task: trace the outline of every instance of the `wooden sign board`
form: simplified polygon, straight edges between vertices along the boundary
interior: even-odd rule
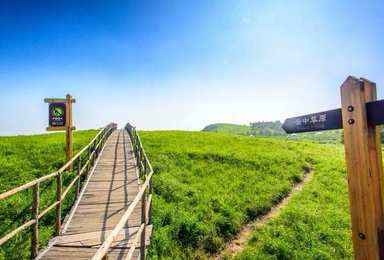
[[[344,142],[349,194],[352,229],[352,239],[355,259],[361,260],[372,259],[377,260],[384,258],[384,178],[382,160],[382,154],[379,130],[377,125],[384,124],[384,100],[376,101],[376,84],[365,79],[359,79],[349,76],[341,86],[341,101],[342,109],[331,110],[287,119],[282,126],[287,133],[295,133],[336,129],[344,129]]]
[[[45,98],[44,101],[45,103],[49,103],[48,118],[49,125],[46,130],[49,131],[62,131],[67,130],[69,118],[71,122],[72,120],[72,103],[76,103],[75,99],[70,96],[66,97],[68,98]],[[72,130],[76,129],[72,126],[70,126]]]
[[[61,127],[65,127],[66,125],[66,103],[50,103],[49,106],[49,128]]]
[[[290,118],[286,119],[282,126],[285,132],[289,134],[292,133],[296,133],[316,131],[330,130],[335,129],[339,129],[343,128],[342,119],[342,111],[343,110],[339,109],[332,110],[316,113],[295,117]],[[375,101],[366,103],[367,123],[370,125],[377,125],[384,124],[384,100]],[[354,107],[350,106],[348,109],[353,111]]]
[[[49,103],[49,126],[47,127],[47,131],[66,131],[66,154],[67,162],[71,160],[73,156],[73,136],[72,131],[76,129],[73,125],[72,110],[72,103],[75,103],[75,99],[69,94],[64,98],[48,98],[44,99],[45,103]],[[72,165],[69,169],[70,170],[72,169]]]

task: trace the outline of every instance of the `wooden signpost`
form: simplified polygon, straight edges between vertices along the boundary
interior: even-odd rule
[[[379,126],[384,123],[384,100],[376,101],[376,84],[365,79],[359,79],[349,76],[341,86],[341,109],[333,110],[286,119],[282,127],[288,133],[294,133],[344,128],[344,140],[346,164],[347,168],[352,231],[352,237],[355,259],[384,259],[384,205],[383,195],[384,189],[382,157]]]
[[[44,99],[45,103],[49,103],[49,126],[47,127],[47,131],[61,131],[66,130],[66,160],[67,162],[71,160],[73,156],[73,136],[72,131],[76,129],[73,125],[72,108],[72,104],[75,103],[75,99],[71,95],[67,94],[65,99],[49,98]]]

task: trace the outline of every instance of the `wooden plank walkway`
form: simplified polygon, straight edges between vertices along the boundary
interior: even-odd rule
[[[119,221],[124,213],[139,191],[140,185],[137,168],[131,141],[127,130],[115,130],[108,139],[97,161],[95,166],[88,179],[78,200],[70,213],[65,220],[62,231],[62,235],[54,238],[50,243],[48,249],[42,252],[37,259],[90,259]],[[141,205],[137,204],[132,215],[119,235],[112,246],[108,254],[108,259],[124,259],[141,224]],[[149,244],[149,240],[151,232],[151,226],[146,226],[147,235],[148,233],[146,244]],[[132,259],[139,259],[139,248],[137,248]]]

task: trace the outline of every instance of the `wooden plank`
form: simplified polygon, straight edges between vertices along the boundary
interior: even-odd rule
[[[58,203],[56,207],[55,227],[55,229],[56,235],[60,235],[61,231],[61,220],[62,202],[62,175],[63,174],[59,173],[56,178],[56,200]]]
[[[128,260],[132,259],[135,249],[141,235],[145,228],[145,224],[142,224],[136,233],[133,239],[131,246],[125,259]],[[140,256],[141,254],[141,248],[140,250]]]
[[[40,183],[51,178],[56,176],[57,174],[57,172],[53,172],[53,173],[47,175],[35,180],[18,187],[4,193],[0,194],[0,200],[2,200],[15,194],[22,191],[32,187],[37,183]]]
[[[81,155],[79,158],[78,156],[77,163],[77,176],[78,178],[76,184],[76,190],[75,197],[77,201],[77,197],[78,198],[80,194],[81,184],[81,175],[82,171],[81,173],[82,165],[82,160]]]
[[[66,97],[66,110],[67,108],[66,115],[66,162],[70,162],[72,160],[73,156],[73,136],[72,129],[73,125],[72,108],[72,99],[73,99],[71,95],[67,94]],[[74,164],[70,164],[68,168],[68,170],[72,170]]]
[[[20,232],[26,229],[31,226],[35,223],[35,220],[30,220],[12,231],[6,235],[0,238],[0,245],[4,244],[7,241],[16,235]]]
[[[44,101],[46,103],[65,103],[66,101],[66,99],[64,98],[45,98]],[[76,99],[73,98],[71,99],[72,103],[76,103]]]
[[[39,215],[38,217],[39,219],[41,218],[51,210],[57,206],[60,202],[61,201],[57,201],[51,205],[47,208],[42,211]]]
[[[83,248],[75,247],[53,247],[45,253],[41,259],[51,260],[72,260],[76,257],[75,259],[80,260],[90,260],[97,250],[97,248],[93,248],[81,247]],[[127,249],[113,248],[107,252],[108,260],[114,259],[123,260],[128,253]],[[131,259],[139,259],[139,250],[135,250],[134,257]]]
[[[141,221],[142,225],[146,225],[146,203],[146,199],[147,187],[145,187],[145,189],[141,199]],[[146,239],[146,235],[145,228],[144,228],[141,233],[140,246],[140,254],[142,257],[142,259],[146,259],[146,247],[145,243]]]
[[[62,186],[62,179],[61,175],[68,166],[72,164],[74,160],[79,157],[92,145],[97,141],[99,146],[102,142],[103,138],[105,138],[116,128],[116,124],[110,124],[98,133],[87,146],[82,149],[71,161],[67,163],[63,166],[57,171],[37,179],[6,192],[0,194],[0,200],[4,199],[29,188],[33,187],[33,200],[32,215],[33,219],[25,223],[11,231],[11,232],[0,238],[0,245],[4,243],[22,231],[32,226],[32,232],[31,255],[33,256],[38,248],[38,223],[40,219],[52,209],[56,206],[56,216],[61,215],[61,203],[63,199],[63,196],[58,196],[61,192]],[[40,213],[39,212],[39,206],[38,199],[39,201],[38,187],[40,183],[54,177],[56,177],[59,185],[57,185],[57,195],[56,201],[47,208]],[[55,222],[56,229],[60,233],[59,223],[61,227],[61,218],[60,216],[55,218],[60,220]]]
[[[66,130],[66,127],[64,126],[58,126],[56,127],[46,127],[46,131],[62,131]]]
[[[378,237],[379,255],[380,259],[384,259],[384,217],[383,194],[384,188],[383,179],[383,167],[382,160],[381,143],[380,128],[377,126],[368,124],[368,146],[369,168],[370,173],[372,177],[372,184],[371,191],[373,196],[374,216],[373,214],[375,227],[377,230]],[[365,102],[369,102],[377,100],[376,84],[372,82],[362,78],[363,87]]]
[[[63,246],[82,247],[80,246],[89,247],[97,246],[101,245],[105,237],[111,234],[112,229],[102,232],[101,231],[84,233],[69,235],[63,235],[58,237],[55,241],[54,246]],[[116,237],[115,241],[113,243],[112,247],[118,247],[123,248],[121,247],[129,248],[136,243],[134,241],[140,227],[136,226],[137,227],[131,227],[123,229],[120,232]],[[146,225],[146,232],[151,235],[152,232],[152,225]],[[145,243],[147,247],[151,240],[146,239]]]
[[[35,221],[35,222],[32,227],[31,249],[31,256],[33,259],[38,255],[39,239],[39,231],[38,227],[39,223],[39,203],[40,199],[39,194],[40,193],[39,188],[39,183],[38,183],[33,187],[32,192],[33,196],[32,209],[32,217]]]
[[[134,209],[141,199],[142,198],[149,183],[150,178],[151,178],[153,173],[150,173],[147,179],[143,185],[140,189],[137,195],[132,203],[124,214],[123,216],[115,227],[111,234],[104,242],[92,259],[95,260],[101,259],[106,253],[107,252],[109,247],[112,243],[115,237],[118,233],[123,227],[132,213]]]
[[[379,259],[377,228],[376,222],[375,197],[372,189],[374,180],[370,171],[370,166],[368,136],[368,130],[366,113],[365,98],[361,82],[357,79],[352,77],[348,77],[341,87],[341,95],[344,136],[345,152],[347,167],[350,205],[352,228],[352,237],[355,259]]]
[[[133,149],[130,138],[127,131],[114,131],[105,143],[104,150],[93,171],[92,175],[87,183],[85,190],[81,192],[77,205],[72,216],[66,224],[65,233],[55,239],[52,246],[47,253],[43,255],[42,259],[52,259],[56,257],[62,259],[69,257],[66,251],[58,250],[58,248],[69,248],[69,252],[77,256],[86,255],[88,260],[98,252],[94,248],[94,254],[83,253],[82,249],[92,247],[102,247],[106,245],[105,240],[110,241],[109,246],[125,250],[120,251],[120,255],[125,256],[134,243],[134,236],[142,223],[142,218],[144,213],[144,223],[147,210],[146,204],[142,211],[142,206],[139,202],[140,197],[144,194],[143,187],[139,183],[136,171],[136,161],[133,155]],[[152,226],[147,226],[140,235],[140,238],[145,231],[145,239],[143,245],[144,250],[149,243],[150,235],[152,232]],[[109,259],[111,249],[106,249],[107,254]],[[139,256],[139,250],[134,249],[135,255]],[[143,184],[147,187],[149,182]]]
[[[151,220],[152,216],[151,216],[152,200],[152,194],[149,194],[148,199],[147,205],[146,208],[146,222],[147,224],[151,224]]]

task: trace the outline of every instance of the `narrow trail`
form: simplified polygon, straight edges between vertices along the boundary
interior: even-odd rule
[[[289,194],[280,202],[274,206],[265,214],[259,217],[255,220],[243,226],[237,238],[229,242],[223,250],[217,255],[210,259],[224,259],[227,257],[233,257],[243,251],[248,242],[249,241],[254,230],[263,226],[270,220],[280,215],[282,209],[287,205],[294,195],[300,192],[306,183],[310,182],[313,176],[313,171],[309,171],[304,173],[303,180],[293,186]]]

